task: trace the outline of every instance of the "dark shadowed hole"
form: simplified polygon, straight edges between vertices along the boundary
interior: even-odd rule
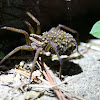
[[[15,67],[15,65],[20,65],[18,64],[22,61],[28,62],[26,61],[33,61],[33,59],[32,52],[23,50],[21,50],[15,53],[3,62],[0,66],[0,71],[4,71],[4,72],[9,70]],[[1,57],[0,59],[1,61]],[[7,52],[7,54],[8,54],[8,53]]]
[[[62,73],[64,76],[67,75],[69,76],[76,75],[82,72],[82,71],[81,67],[77,64],[76,64],[73,62],[69,60],[65,60],[67,59],[63,60],[63,66]],[[20,63],[20,61],[24,60],[26,63],[28,59],[8,59],[1,65],[0,66],[0,71],[6,71],[11,69],[15,67],[15,65]],[[43,58],[44,62],[49,66],[47,67],[51,67],[50,68],[54,73],[59,72],[59,70],[60,66],[59,61],[51,61],[51,58],[46,56],[43,56]],[[31,59],[32,61],[34,60],[32,59]]]
[[[72,75],[76,75],[84,71],[82,71],[82,68],[78,64],[76,64],[73,62],[68,60],[65,60],[63,61],[63,69],[62,69],[62,74],[65,76],[65,75],[72,76]],[[46,59],[45,61],[47,65],[50,67],[51,70],[53,70],[54,73],[59,72],[60,64],[59,64],[59,61],[51,61],[50,58]],[[49,59],[49,60],[48,59]]]
[[[15,67],[16,64],[19,64],[20,60],[16,59],[7,59],[5,62],[0,65],[0,71],[6,72],[7,71]]]
[[[67,60],[63,62],[63,73],[62,71],[63,75],[73,76],[71,75],[76,75],[82,72],[83,72],[81,68],[78,64],[76,64],[73,62]]]

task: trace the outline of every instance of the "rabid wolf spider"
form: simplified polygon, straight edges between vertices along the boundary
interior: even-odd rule
[[[25,21],[25,23],[28,27],[31,33],[30,36],[25,30],[19,29],[18,29],[11,27],[3,27],[0,29],[4,29],[14,31],[25,35],[26,40],[26,44],[28,45],[25,45],[17,47],[4,57],[0,62],[0,64],[2,63],[9,57],[13,54],[20,50],[26,50],[33,51],[35,50],[36,52],[34,57],[33,64],[31,70],[30,78],[31,80],[33,70],[34,70],[35,65],[41,51],[42,52],[46,52],[50,51],[51,53],[55,53],[57,56],[59,60],[60,64],[60,75],[59,75],[61,79],[62,69],[62,58],[61,60],[60,55],[67,54],[65,55],[70,55],[77,46],[77,42],[76,41],[71,34],[64,32],[66,31],[61,30],[62,27],[65,30],[69,31],[73,33],[77,33],[76,31],[70,28],[63,25],[59,25],[56,27],[51,28],[48,32],[44,32],[42,35],[38,35],[40,34],[40,23],[31,13],[27,12],[27,14],[33,21],[37,23],[37,34],[35,34],[34,29],[29,22]]]

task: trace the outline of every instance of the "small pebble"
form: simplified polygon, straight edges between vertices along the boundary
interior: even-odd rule
[[[21,61],[19,65],[21,66],[19,67],[23,67],[25,63],[25,61]]]

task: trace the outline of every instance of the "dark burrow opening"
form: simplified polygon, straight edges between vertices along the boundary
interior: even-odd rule
[[[69,75],[67,76],[71,76],[79,74],[84,71],[82,69],[78,64],[77,64],[70,60],[64,59],[62,60],[63,62],[62,75],[64,76]],[[46,57],[44,60],[44,61],[50,68],[54,73],[59,73],[60,65],[59,61],[57,60],[52,61],[50,58],[51,57]]]

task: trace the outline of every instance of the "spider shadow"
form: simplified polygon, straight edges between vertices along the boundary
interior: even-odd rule
[[[5,72],[15,67],[15,64],[20,62],[20,60],[16,59],[10,59],[6,60],[5,62],[2,62],[4,63],[0,65],[0,71],[1,71]]]
[[[62,71],[62,75],[67,76],[65,75],[71,76],[79,74],[84,71],[82,69],[78,64],[77,64],[69,60],[65,59],[63,59],[63,66]],[[45,62],[50,68],[54,73],[59,72],[59,70],[60,66],[59,61],[55,60],[56,61],[53,61],[49,58],[45,60]]]
[[[31,52],[29,51],[20,51],[16,52],[14,55],[10,56],[13,58],[8,57],[11,59],[7,59],[1,64],[0,65],[0,71],[6,72],[7,71],[13,68],[15,68],[15,65],[19,65],[20,62],[23,61],[27,62],[27,60],[33,61],[31,60],[33,60],[33,56],[30,56],[28,57],[27,54],[30,55],[31,55]],[[28,59],[29,57],[31,58],[29,59]],[[24,58],[23,56],[24,54]],[[1,62],[1,58],[0,60]],[[21,57],[23,58],[20,58]]]

